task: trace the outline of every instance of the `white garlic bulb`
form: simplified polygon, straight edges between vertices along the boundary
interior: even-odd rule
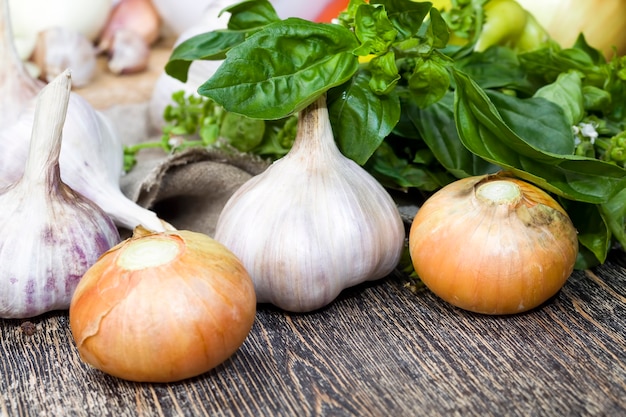
[[[335,144],[324,96],[300,113],[296,140],[289,154],[275,162],[264,172],[245,183],[226,204],[218,220],[215,238],[226,246],[240,258],[254,281],[259,303],[271,303],[285,310],[297,312],[313,311],[328,304],[336,298],[342,290],[360,283],[385,277],[396,267],[403,250],[405,231],[397,206],[383,187],[368,173],[356,163],[342,155]]]
[[[71,86],[70,72],[65,72],[42,89],[38,97],[30,149],[24,175],[16,182],[0,191],[0,292],[0,318],[23,318],[36,316],[48,311],[68,308],[75,288],[83,274],[106,251],[119,242],[120,238],[117,229],[111,219],[93,203],[74,191],[60,180],[59,160],[62,127],[65,120]]]

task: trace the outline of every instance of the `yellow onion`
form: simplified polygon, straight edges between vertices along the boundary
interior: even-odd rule
[[[452,183],[441,189],[428,199],[416,214],[409,233],[409,250],[416,273],[430,290],[444,300],[462,309],[485,314],[511,314],[530,310],[540,305],[558,292],[572,273],[578,252],[577,233],[564,209],[544,191],[529,183],[502,175],[490,175],[465,178]]]
[[[73,296],[69,311],[71,331],[81,357],[85,362],[106,373],[123,379],[141,382],[172,382],[199,375],[221,364],[239,349],[249,334],[256,314],[256,298],[252,281],[238,258],[222,245],[206,235],[189,231],[171,231],[153,233],[139,227],[131,237],[105,253],[83,276]]]
[[[541,25],[545,28],[552,38],[565,48],[572,46],[581,32],[585,35],[587,42],[593,47],[602,51],[607,58],[613,56],[613,46],[617,48],[618,55],[626,55],[626,36],[624,32],[626,28],[626,0],[516,0],[520,5],[534,16]]]

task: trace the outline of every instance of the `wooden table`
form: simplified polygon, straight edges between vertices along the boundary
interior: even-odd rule
[[[538,310],[514,316],[496,317],[473,314],[451,307],[423,289],[414,294],[397,276],[347,290],[329,307],[310,314],[288,314],[268,306],[260,306],[252,332],[238,352],[219,367],[199,377],[173,384],[147,384],[127,382],[106,375],[82,363],[70,333],[67,312],[54,313],[31,320],[35,333],[28,336],[21,320],[0,320],[0,416],[416,416],[617,416],[626,414],[626,257],[621,252],[593,271],[575,271],[559,294]]]

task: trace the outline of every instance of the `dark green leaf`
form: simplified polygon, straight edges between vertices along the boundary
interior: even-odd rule
[[[626,187],[625,187],[614,196],[605,204],[601,205],[601,209],[603,216],[607,223],[613,235],[626,251]]]
[[[566,210],[578,233],[578,239],[579,243],[592,253],[599,263],[603,263],[611,247],[611,234],[603,218],[599,209],[599,205],[577,202],[569,200],[562,200],[561,203]]]
[[[384,185],[390,188],[399,189],[417,188],[426,191],[433,191],[440,188],[455,179],[444,172],[439,172],[427,167],[409,163],[406,159],[397,156],[390,145],[385,142],[381,145],[367,162],[366,169]]]
[[[232,14],[225,29],[212,31],[194,36],[182,42],[175,47],[165,67],[165,73],[183,82],[187,81],[189,67],[194,60],[220,60],[225,58],[226,52],[242,42],[251,34],[269,24],[280,20],[269,0],[249,0],[228,7],[219,13],[228,12]]]
[[[345,82],[351,78],[358,69],[358,59],[352,52],[358,45],[358,41],[351,31],[339,25],[315,23],[296,18],[292,18],[270,25],[249,37],[245,42],[230,50],[224,62],[212,77],[198,89],[199,94],[210,97],[226,109],[249,117],[269,120],[282,118],[301,110],[329,89]]]
[[[502,89],[502,88],[511,89],[525,93],[525,95],[532,95],[534,89],[527,79],[525,73],[521,67],[516,53],[511,48],[496,46],[489,48],[483,52],[475,52],[455,61],[455,67],[467,74],[481,87],[485,89],[489,88]]]
[[[575,71],[568,71],[560,74],[555,82],[544,86],[537,90],[533,97],[542,97],[560,106],[566,115],[568,124],[572,126],[579,123],[585,114],[581,75]]]
[[[497,172],[500,168],[483,160],[467,150],[460,141],[454,120],[454,94],[450,91],[440,101],[422,109],[409,99],[402,103],[403,113],[411,120],[419,132],[422,140],[426,143],[441,165],[457,178]]]
[[[216,60],[223,59],[228,50],[244,41],[246,36],[245,32],[232,31],[226,30],[219,30],[196,35],[184,41],[174,48],[170,57],[165,66],[165,72],[169,75],[183,82],[187,81],[189,68],[194,60]]]
[[[336,141],[343,154],[349,158],[362,165],[366,162],[383,141],[390,133],[400,118],[400,102],[398,96],[394,93],[382,96],[375,95],[368,87],[369,79],[364,73],[360,73],[349,82],[328,92],[328,101],[331,123]]]
[[[521,99],[494,91],[486,90],[487,96],[497,109],[500,116],[506,124],[510,128],[527,143],[545,152],[562,155],[570,155],[574,153],[575,142],[571,124],[560,106],[543,98],[533,98]]]
[[[604,203],[625,185],[626,171],[618,166],[591,158],[579,157],[572,155],[558,155],[543,151],[525,141],[506,125],[496,107],[485,93],[469,77],[457,71],[453,71],[457,86],[455,97],[455,118],[461,140],[468,149],[483,158],[506,169],[546,190],[572,200],[593,203]]]

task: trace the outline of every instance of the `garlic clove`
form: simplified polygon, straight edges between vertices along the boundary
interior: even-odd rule
[[[96,49],[84,35],[77,31],[62,27],[53,27],[39,32],[31,60],[41,69],[40,77],[48,82],[55,78],[67,68],[72,69],[72,86],[77,87],[83,87],[91,81],[95,73],[97,65]]]
[[[161,18],[155,6],[153,5],[152,0],[119,0],[114,6],[99,37],[98,48],[101,51],[110,51],[114,46],[116,34],[120,31],[133,31],[138,37],[148,47],[154,43],[160,36]]]
[[[215,237],[239,257],[254,281],[258,302],[268,302],[288,311],[301,312],[313,311],[332,302],[342,290],[365,281],[383,278],[393,271],[399,260],[404,246],[405,230],[397,207],[387,192],[373,177],[357,164],[340,153],[333,139],[324,96],[302,111],[298,121],[298,134],[291,151],[283,158],[275,162],[264,172],[245,183],[226,204],[218,220]]]
[[[36,316],[52,310],[69,308],[73,293],[81,277],[100,255],[119,242],[120,238],[117,229],[111,219],[93,203],[74,191],[60,180],[59,158],[61,147],[61,133],[68,107],[71,85],[70,72],[66,71],[41,90],[38,98],[25,172],[19,180],[0,191],[0,205],[3,209],[0,215],[0,318],[23,318]]]
[[[137,73],[145,70],[148,66],[150,54],[150,49],[147,43],[138,33],[133,30],[127,29],[119,29],[113,36],[111,47],[109,53],[108,67],[111,72],[117,75]]]

